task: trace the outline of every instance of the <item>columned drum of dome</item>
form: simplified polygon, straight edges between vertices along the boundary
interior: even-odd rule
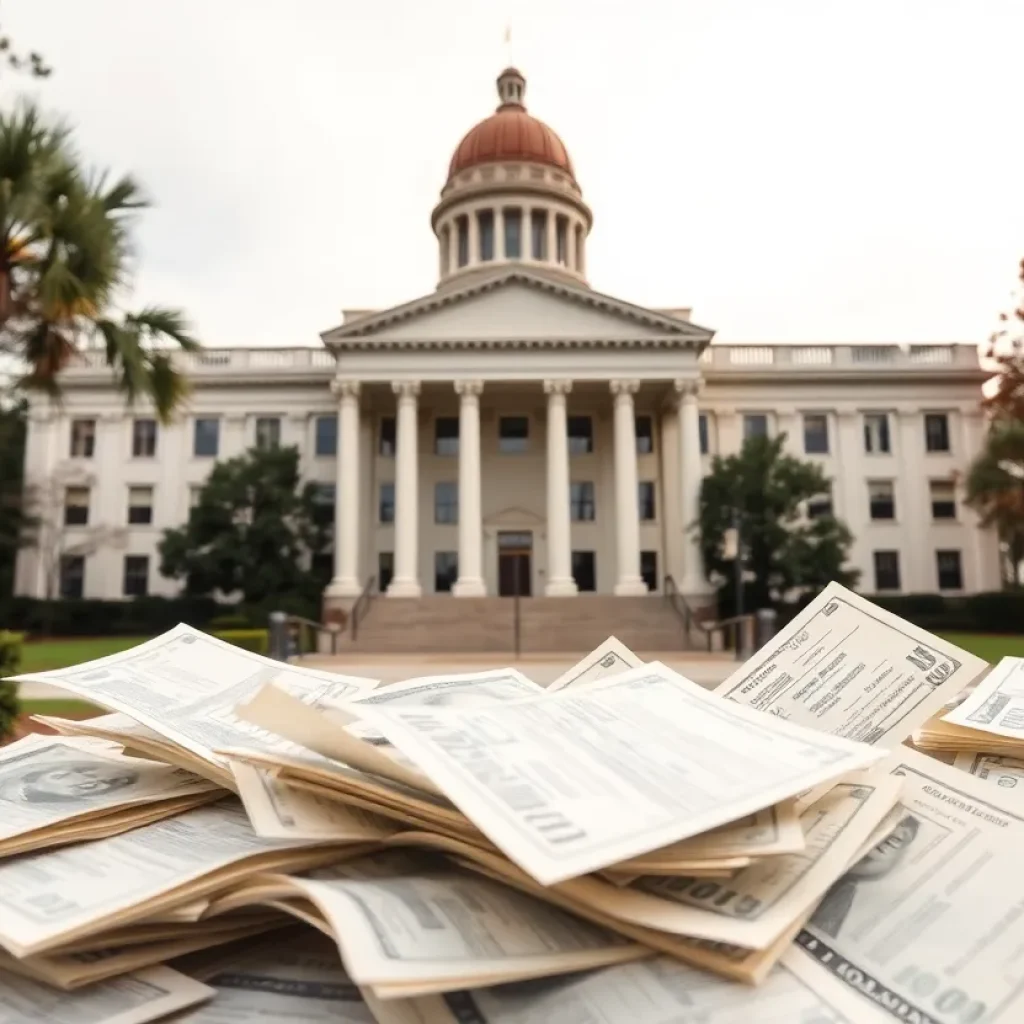
[[[432,225],[439,242],[439,276],[441,285],[479,275],[500,265],[518,264],[585,284],[585,244],[592,222],[591,212],[584,202],[569,153],[561,138],[547,125],[527,112],[524,102],[526,80],[518,70],[509,67],[496,80],[500,102],[495,112],[472,128],[458,144],[450,161],[448,177],[432,216]]]

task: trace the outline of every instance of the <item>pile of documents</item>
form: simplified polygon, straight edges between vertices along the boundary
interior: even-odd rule
[[[384,1024],[727,1024],[1018,1023],[1024,1019],[1024,883],[1017,882],[1024,845],[1024,663],[1009,658],[988,674],[985,662],[832,584],[766,646],[711,693],[658,662],[645,663],[613,637],[546,688],[513,669],[413,679],[392,685],[269,661],[183,625],[124,653],[56,672],[17,677],[55,685],[109,712],[85,721],[44,718],[56,735],[29,737],[0,751],[0,1023],[139,1024],[163,1018],[209,1024],[246,1020],[380,1021]],[[922,752],[956,753],[952,766]]]

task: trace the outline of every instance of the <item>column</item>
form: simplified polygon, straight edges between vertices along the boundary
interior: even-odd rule
[[[479,223],[476,209],[469,211],[467,215],[468,221],[468,235],[469,257],[467,266],[475,266],[481,262],[480,255]]]
[[[394,575],[387,592],[387,597],[419,597],[422,591],[418,578],[418,398],[420,384],[416,381],[402,381],[391,384],[397,399],[396,435],[395,534]]]
[[[703,474],[700,446],[698,396],[702,383],[699,379],[679,379],[674,382],[678,397],[680,471],[680,504],[683,535],[683,570],[679,585],[684,595],[708,593],[710,589],[705,573],[700,543],[700,535],[696,527],[699,516],[699,503]]]
[[[547,210],[546,233],[547,248],[546,257],[546,261],[553,264],[557,262],[557,236],[556,232],[557,216],[554,209],[550,208]]]
[[[360,492],[359,441],[360,414],[359,407],[360,385],[358,381],[337,379],[332,382],[332,391],[339,400],[336,452],[335,532],[334,549],[334,576],[325,593],[328,598],[358,597],[362,589],[359,577],[359,514]]]
[[[448,254],[448,274],[454,274],[458,269],[458,227],[456,219],[452,218],[448,222],[449,237]]]
[[[934,593],[937,587],[935,554],[927,548],[932,537],[928,525],[931,517],[927,508],[929,465],[924,443],[923,414],[917,406],[906,404],[897,408],[899,429],[894,446],[898,466],[907,472],[877,474],[879,479],[892,478],[895,491],[895,536],[887,531],[885,535],[897,542],[879,543],[878,547],[895,547],[900,550],[901,588],[903,593]],[[911,467],[918,467],[918,473],[914,473]]]
[[[634,398],[639,386],[638,380],[612,380],[609,386],[614,399],[614,436],[616,511],[616,539],[618,571],[614,592],[617,596],[642,596],[649,592],[639,573],[640,550],[638,474],[637,465]]]
[[[459,538],[458,566],[459,576],[451,591],[455,597],[485,597],[486,590],[482,574],[481,467],[479,398],[483,386],[480,380],[455,381],[454,388],[460,397],[458,494]]]
[[[548,397],[547,422],[547,578],[545,592],[547,596],[576,596],[577,586],[572,574],[571,561],[570,488],[566,397],[571,391],[572,383],[568,380],[549,380],[544,382],[544,390]]]

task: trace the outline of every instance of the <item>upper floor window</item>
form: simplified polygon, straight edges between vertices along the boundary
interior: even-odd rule
[[[570,502],[571,520],[576,521],[591,521],[595,519],[595,490],[593,482],[586,481],[582,482],[571,482],[570,487]]]
[[[481,210],[477,214],[479,240],[480,260],[485,262],[494,260],[495,254],[494,212],[490,210]]]
[[[527,451],[529,442],[529,421],[527,416],[509,416],[499,418],[499,451],[508,454],[519,454]]]
[[[316,417],[315,423],[315,455],[323,457],[333,456],[337,454],[338,419],[336,415],[324,415]]]
[[[448,481],[440,481],[435,484],[434,519],[436,524],[458,524],[458,487],[456,482]]]
[[[440,417],[435,420],[435,454],[443,456],[456,456],[459,452],[459,419],[455,417]]]
[[[568,219],[563,216],[556,216],[556,262],[563,266],[568,266]]]
[[[279,447],[281,436],[281,421],[279,417],[257,417],[255,424],[255,440],[257,449],[264,451]]]
[[[522,259],[522,211],[517,208],[504,209],[505,256],[509,259]]]
[[[468,220],[466,216],[461,216],[456,219],[457,245],[457,263],[460,268],[468,265],[469,261],[469,239]]]
[[[949,417],[944,413],[930,413],[925,415],[924,419],[925,441],[926,451],[932,453],[941,453],[950,451]]]
[[[893,520],[895,516],[895,509],[894,486],[892,481],[868,481],[870,518],[874,520]]]
[[[705,413],[699,413],[698,420],[699,446],[700,454],[705,455],[709,454],[709,428],[708,415]]]
[[[768,436],[768,418],[766,414],[745,414],[743,417],[743,437],[744,441],[757,437],[763,438]]]
[[[869,413],[864,415],[864,446],[865,452],[875,454],[887,454],[891,452],[889,417],[887,413]]]
[[[656,517],[656,491],[654,481],[638,481],[639,517],[641,521],[654,521]]]
[[[593,424],[590,416],[570,416],[567,420],[568,446],[570,455],[586,454],[593,452]]]
[[[807,518],[812,520],[833,514],[833,504],[831,484],[829,484],[828,490],[822,494],[809,499],[806,504],[806,512]]]
[[[128,501],[127,520],[130,525],[148,525],[152,523],[153,517],[153,501],[154,489],[150,486],[131,486],[128,490]]]
[[[828,422],[827,416],[823,414],[805,414],[803,418],[804,446],[805,454],[828,454],[829,448]]]
[[[930,496],[932,516],[936,520],[949,520],[956,519],[956,510],[955,487],[953,481],[943,480],[931,480],[930,485]]]
[[[194,426],[194,435],[193,454],[198,457],[217,457],[219,448],[219,418],[196,418]]]
[[[547,260],[547,210],[532,210],[531,215],[531,257],[536,260]]]
[[[651,416],[645,415],[635,416],[636,454],[650,454],[654,451],[653,434],[653,420]]]
[[[96,425],[95,419],[74,419],[71,423],[70,456],[81,458],[92,458],[95,451]]]
[[[137,458],[144,457],[154,457],[156,453],[157,441],[157,420],[150,418],[137,418],[133,420],[132,433],[132,455]]]
[[[394,457],[396,449],[396,421],[395,417],[382,417],[380,421],[380,426],[378,448],[379,455],[385,457]]]
[[[90,493],[88,487],[67,487],[65,492],[64,515],[64,523],[68,526],[88,526]]]

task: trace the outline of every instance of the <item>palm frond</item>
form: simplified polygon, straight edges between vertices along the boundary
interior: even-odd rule
[[[139,331],[143,341],[156,342],[166,339],[172,341],[184,352],[195,352],[201,348],[201,344],[191,333],[191,325],[182,311],[166,307],[148,306],[135,313],[126,314],[125,320]]]

